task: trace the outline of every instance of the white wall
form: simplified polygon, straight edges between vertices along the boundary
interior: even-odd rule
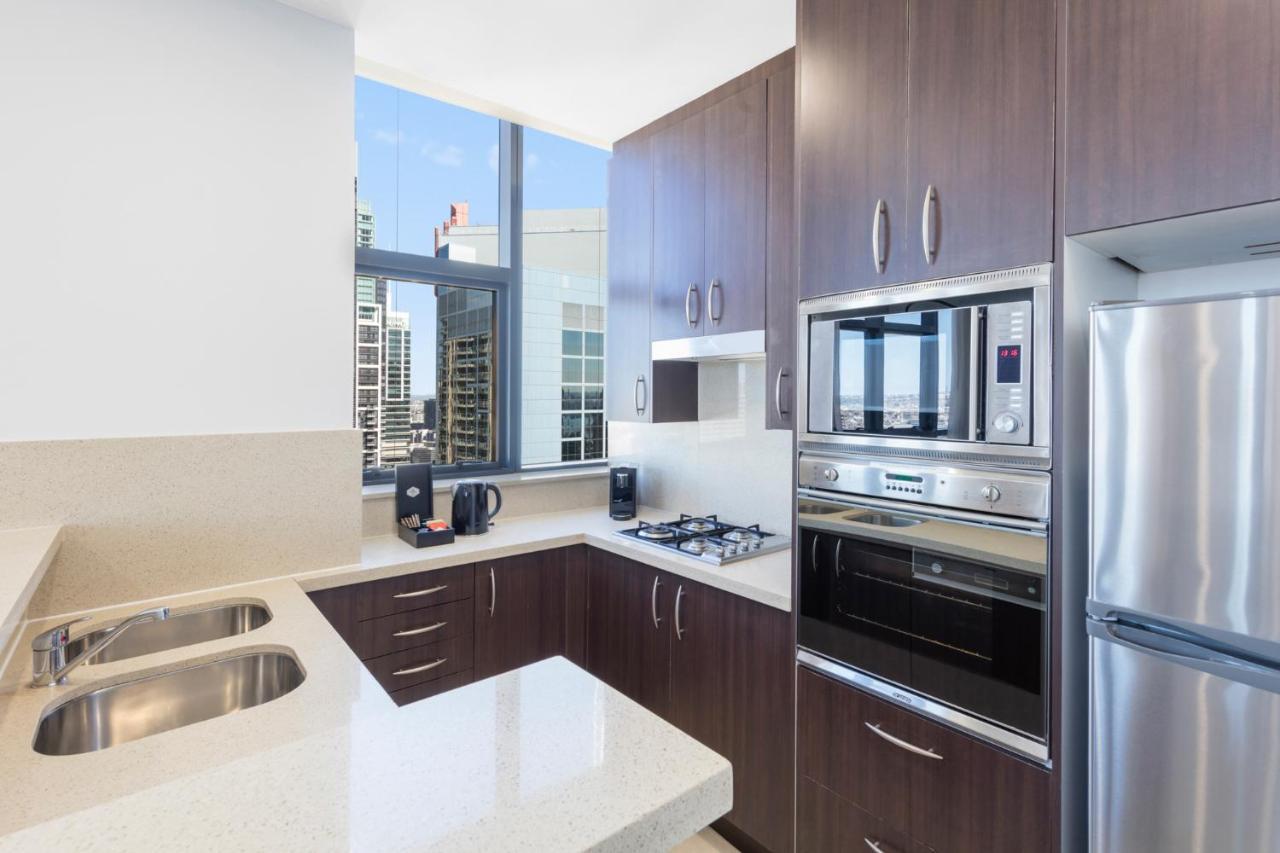
[[[353,35],[350,30],[267,0],[58,0],[6,4],[0,32],[0,298],[0,440],[193,434],[345,428],[351,426],[352,310]]]
[[[1253,261],[1138,274],[1138,295],[1143,299],[1158,299],[1231,294],[1242,291],[1280,289],[1280,257]]]

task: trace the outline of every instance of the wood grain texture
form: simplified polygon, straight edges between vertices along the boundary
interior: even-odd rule
[[[390,696],[399,707],[469,684],[474,680],[472,670],[468,669],[410,687],[390,692]]]
[[[353,650],[363,660],[456,637],[471,635],[473,631],[472,602],[468,598],[456,601],[362,621],[356,624],[354,634],[344,637]],[[403,634],[425,628],[433,629],[419,633]]]
[[[1280,84],[1280,4],[1273,0],[1072,0],[1069,13],[1067,111],[1066,232],[1072,234],[1280,198]]]
[[[909,3],[909,59],[907,199],[906,243],[908,279],[915,280],[967,274],[1052,260],[1055,37],[1054,0],[923,0]],[[936,263],[927,263],[922,247],[922,205],[929,184],[937,187]]]
[[[362,620],[425,607],[446,602],[471,598],[473,585],[471,564],[454,567],[405,575],[356,585],[356,617]],[[396,597],[417,592],[424,594],[405,597]]]
[[[385,690],[392,692],[472,668],[473,643],[470,635],[442,641],[364,661],[368,670]],[[395,674],[437,662],[441,662],[432,668],[400,675]]]
[[[475,650],[474,674],[476,679],[487,678],[564,652],[566,627],[565,554],[563,548],[536,552],[477,564],[477,594],[474,598]]]
[[[587,555],[587,545],[576,545],[563,549],[565,566],[565,631],[564,654],[567,659],[585,669],[586,661]]]
[[[704,231],[705,197],[704,139],[706,120],[705,113],[697,113],[655,134],[652,139],[653,171],[653,213],[651,311],[650,328],[653,341],[690,337],[705,333]]]
[[[890,827],[886,823],[836,795],[835,793],[807,778],[800,778],[797,789],[797,823],[796,846],[797,853],[843,853],[856,850],[865,851],[871,850],[869,842],[876,844],[882,853],[907,853],[911,848],[911,843],[905,834]]]
[[[672,577],[638,563],[595,548],[588,551],[587,630],[587,671],[660,716],[668,715],[670,693],[670,608],[677,588]],[[659,582],[656,600],[659,622],[654,626],[651,607],[654,580]]]
[[[795,339],[797,317],[795,187],[795,68],[791,65],[778,71],[767,79],[767,145],[766,310],[766,428],[791,430],[795,423],[796,346]]]
[[[703,332],[710,335],[765,328],[766,288],[767,126],[767,82],[762,80],[708,108],[704,118],[703,153],[705,197],[704,224]]]
[[[797,121],[797,158],[799,294],[801,298],[883,285],[905,280],[909,251],[907,221],[919,211],[907,201],[907,3],[902,0],[799,0],[797,67],[799,86]],[[872,243],[877,201],[883,199],[888,210],[883,223],[886,266],[878,273]]]
[[[650,370],[650,296],[652,228],[652,173],[651,144],[647,138],[615,145],[609,165],[608,228],[608,298],[606,348],[606,401],[608,421],[648,422],[652,411],[653,382]]]

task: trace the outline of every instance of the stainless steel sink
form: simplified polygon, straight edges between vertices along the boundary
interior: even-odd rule
[[[922,523],[922,519],[896,515],[884,512],[860,512],[844,516],[844,520],[887,527],[908,527]]]
[[[261,627],[271,620],[271,614],[264,605],[251,603],[215,605],[197,610],[171,615],[166,620],[146,622],[134,626],[97,654],[85,661],[85,665],[107,663],[202,642],[243,634]],[[73,659],[113,629],[115,625],[107,625],[72,640],[66,647],[66,658]]]
[[[181,669],[101,688],[57,706],[40,721],[32,748],[45,755],[71,755],[91,752],[267,703],[294,691],[306,677],[294,656],[281,652],[258,652],[222,658]]]

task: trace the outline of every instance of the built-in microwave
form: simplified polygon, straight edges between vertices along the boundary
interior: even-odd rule
[[[1048,467],[1050,437],[1050,264],[977,275],[855,292],[801,301],[799,313],[801,352],[799,380],[806,399],[801,409],[801,443],[865,452],[989,461],[1006,458],[1038,467]]]

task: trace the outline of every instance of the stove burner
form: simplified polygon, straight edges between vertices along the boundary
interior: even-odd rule
[[[721,538],[733,542],[753,542],[761,540],[763,538],[760,533],[756,530],[741,528],[737,528],[721,534]]]
[[[684,530],[696,533],[704,533],[715,529],[718,525],[714,522],[710,520],[702,518],[694,518],[681,522],[680,527]]]
[[[642,522],[641,527],[636,531],[636,535],[641,538],[651,540],[665,540],[673,538],[677,533],[669,527],[665,526],[646,525]]]
[[[699,537],[680,543],[679,548],[693,554],[709,554],[715,556],[723,555],[723,549],[711,541],[707,539]]]

